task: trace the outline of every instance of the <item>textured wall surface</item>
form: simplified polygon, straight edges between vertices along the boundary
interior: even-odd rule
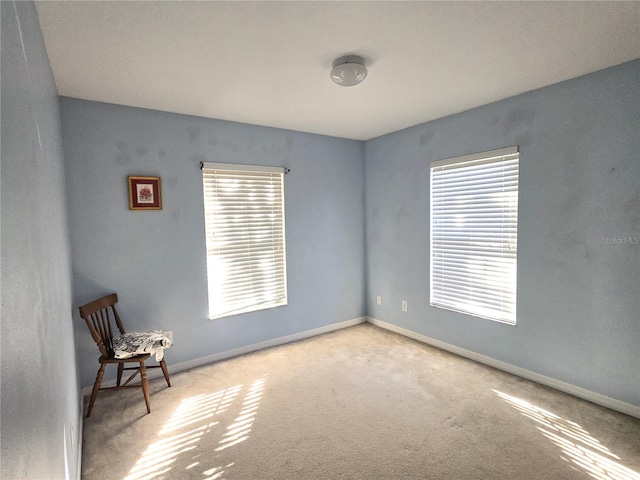
[[[365,143],[367,275],[367,309],[370,316],[427,336],[634,405],[640,405],[640,244],[640,163],[638,153],[640,149],[640,64],[639,60],[375,139]],[[517,326],[510,326],[429,306],[429,161],[516,145],[520,146],[520,162]],[[401,300],[408,300],[408,312],[401,312]],[[375,305],[375,295],[382,295],[383,305]]]
[[[71,310],[71,270],[59,103],[34,4],[25,2],[1,2],[2,35],[1,202],[2,211],[1,226],[1,304],[1,375],[2,409],[1,413],[2,479],[76,478],[78,462],[78,431],[80,427],[80,403]]]
[[[364,316],[364,195],[363,146],[361,142],[161,112],[61,98],[71,232],[75,306],[116,290],[119,295],[121,310],[129,331],[156,328],[174,331],[174,346],[167,354],[167,363],[183,362]],[[201,161],[284,166],[292,170],[285,178],[285,205],[288,285],[288,306],[213,320],[208,319]],[[127,181],[129,175],[161,176],[164,208],[160,211],[129,211]],[[82,386],[91,385],[95,375],[97,350],[84,325],[76,319]]]

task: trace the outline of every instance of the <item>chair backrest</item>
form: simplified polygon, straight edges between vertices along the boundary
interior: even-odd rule
[[[114,305],[118,302],[117,294],[113,294],[103,297],[80,307],[80,315],[85,321],[95,342],[103,356],[108,357],[113,356],[113,344],[114,330],[111,323],[114,322],[120,334],[126,333],[122,323]]]

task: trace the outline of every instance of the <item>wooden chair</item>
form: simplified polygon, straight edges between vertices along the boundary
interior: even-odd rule
[[[99,360],[100,366],[93,387],[87,414],[87,419],[90,415],[99,391],[102,390],[132,388],[142,388],[147,410],[150,414],[149,386],[147,376],[147,368],[161,368],[168,386],[171,386],[168,372],[164,357],[158,365],[146,366],[145,362],[149,359],[151,353],[140,354],[129,358],[115,358],[113,346],[114,332],[118,335],[113,328],[114,321],[120,335],[126,334],[123,325],[114,305],[118,302],[118,296],[114,293],[79,307],[80,315],[85,321],[95,342],[101,354]],[[117,364],[117,386],[100,388],[106,366],[110,364]],[[123,370],[135,370],[131,376],[121,385]],[[140,384],[129,385],[130,383],[139,372],[141,379]],[[128,363],[138,363],[136,367],[124,367]]]

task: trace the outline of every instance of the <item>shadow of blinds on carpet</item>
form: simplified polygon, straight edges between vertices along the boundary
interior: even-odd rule
[[[537,429],[563,451],[560,458],[572,465],[574,469],[584,471],[592,477],[601,480],[640,480],[640,474],[626,467],[614,460],[622,460],[591,435],[578,424],[534,405],[524,400],[493,389],[491,390],[525,416],[535,421]]]
[[[195,476],[198,469],[203,469],[198,477],[204,480],[217,480],[236,462],[231,462],[220,465],[212,464],[209,456],[202,453],[199,448],[205,435],[220,435],[214,452],[219,452],[247,440],[257,413],[264,389],[266,379],[265,375],[248,386],[239,385],[208,394],[201,394],[183,400],[171,417],[158,433],[160,439],[150,444],[124,480],[149,480],[163,475],[172,470],[175,475],[180,475],[177,469],[189,470]],[[239,414],[225,427],[216,417],[226,412],[237,404],[240,399]],[[244,389],[246,394],[241,395]]]

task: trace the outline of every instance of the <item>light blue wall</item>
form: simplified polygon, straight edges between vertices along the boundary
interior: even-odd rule
[[[71,269],[59,105],[57,92],[47,57],[34,3],[2,1],[0,5],[2,36],[1,65],[1,143],[2,147],[1,170],[1,304],[1,409],[2,479],[43,479],[76,478],[78,463],[78,443],[80,423],[80,399],[72,323]]]
[[[186,361],[364,316],[364,183],[362,142],[67,98],[61,98],[72,248],[75,307],[114,290],[119,294],[122,315],[129,330],[159,329],[174,330],[174,346],[167,354],[168,364]],[[292,170],[285,178],[285,200],[288,286],[288,306],[208,321],[202,188],[200,161],[286,166]],[[162,177],[163,211],[129,211],[127,183],[128,175],[149,175]],[[83,386],[92,385],[97,368],[97,349],[76,313],[80,369]]]
[[[367,310],[369,315],[423,335],[635,405],[640,405],[640,247],[637,240],[640,234],[640,60],[635,61],[365,142],[367,275]],[[517,327],[434,308],[429,306],[429,161],[515,145],[520,145],[520,175]],[[602,239],[635,238],[630,244],[614,244]],[[401,300],[408,300],[408,313],[401,312]],[[375,305],[375,295],[383,296],[383,306]]]

